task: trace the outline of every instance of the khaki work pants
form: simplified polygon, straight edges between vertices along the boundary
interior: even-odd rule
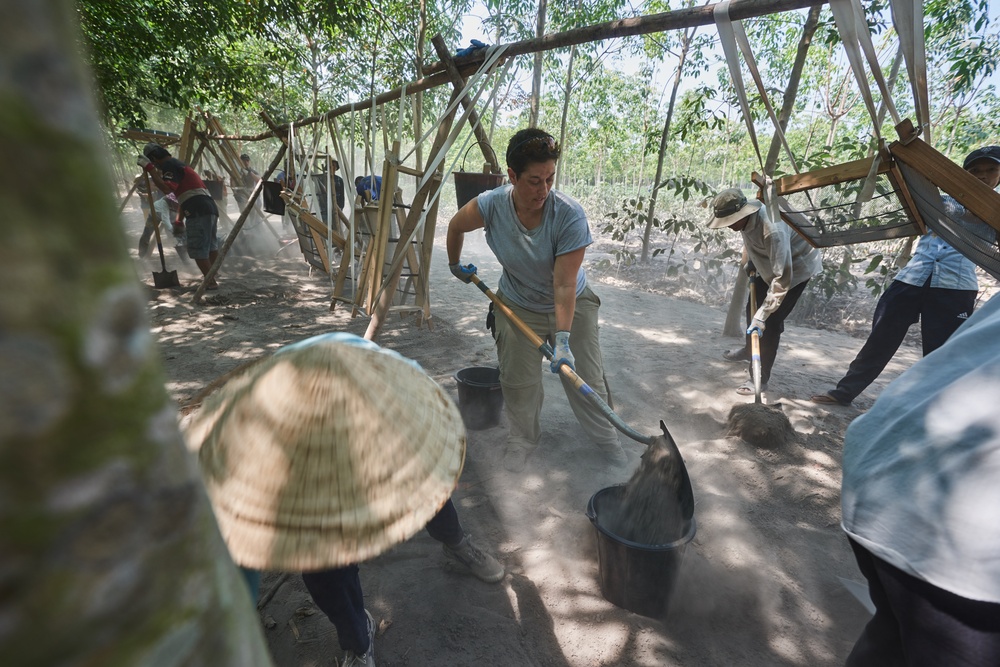
[[[509,426],[508,446],[530,449],[538,443],[540,435],[540,415],[544,394],[541,373],[549,371],[547,361],[543,372],[542,363],[543,355],[498,308],[496,312],[496,334],[501,384]],[[570,348],[574,356],[576,372],[605,402],[609,401],[599,341],[598,319],[600,300],[588,286],[577,298],[570,339]],[[586,399],[570,382],[559,375],[574,414],[592,442],[602,448],[620,445],[617,432],[605,416]],[[500,299],[538,336],[552,344],[556,330],[555,313],[540,313],[524,309],[511,303],[500,294]]]

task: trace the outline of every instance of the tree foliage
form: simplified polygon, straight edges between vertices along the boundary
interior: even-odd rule
[[[367,5],[359,0],[203,0],[197,3],[183,3],[170,0],[78,0],[77,6],[83,35],[83,46],[89,59],[106,122],[139,125],[147,118],[147,105],[160,105],[185,110],[197,104],[227,104],[238,108],[253,104],[269,86],[268,75],[272,62],[281,61],[289,32],[311,35],[322,34],[329,36],[351,34],[360,25]]]

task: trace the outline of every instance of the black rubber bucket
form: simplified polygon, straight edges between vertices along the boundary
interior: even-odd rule
[[[278,215],[284,215],[285,209],[285,202],[280,197],[282,188],[279,183],[272,181],[266,181],[262,183],[262,192],[263,208],[265,212]]]
[[[454,172],[454,176],[458,208],[462,207],[475,197],[483,193],[503,185],[507,175],[501,174],[466,172]]]
[[[696,532],[693,495],[687,472],[683,469],[679,501],[682,507],[682,535],[669,544],[655,545],[641,544],[624,539],[613,532],[614,526],[602,521],[602,514],[606,517],[617,515],[616,511],[624,497],[625,485],[618,485],[602,489],[593,495],[588,504],[587,515],[596,528],[600,587],[602,594],[609,602],[643,616],[661,618],[667,610],[679,577],[685,551]]]
[[[473,430],[483,430],[496,426],[500,420],[503,404],[503,398],[499,378],[499,369],[490,367],[470,367],[458,371],[455,375],[458,389],[458,405],[466,428]]]

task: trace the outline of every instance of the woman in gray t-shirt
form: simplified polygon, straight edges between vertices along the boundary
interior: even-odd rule
[[[582,264],[587,246],[593,242],[585,212],[576,201],[552,188],[560,148],[552,136],[540,129],[525,129],[516,133],[509,142],[506,154],[510,184],[482,194],[468,203],[450,220],[447,237],[447,251],[452,274],[467,283],[476,269],[460,262],[465,233],[483,228],[486,240],[503,268],[497,295],[538,335],[553,344],[554,355],[549,369],[558,374],[560,364],[568,364],[607,402],[608,396],[599,344],[598,323],[599,299],[588,286]],[[543,397],[540,353],[501,312],[496,313],[496,334],[501,383],[510,429],[504,466],[513,471],[521,470],[540,437],[540,414]],[[627,461],[614,427],[565,378],[561,378],[575,416],[608,463],[621,466]]]

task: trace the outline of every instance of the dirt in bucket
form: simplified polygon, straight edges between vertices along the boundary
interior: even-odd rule
[[[788,418],[781,409],[780,404],[770,406],[759,403],[748,403],[734,406],[729,413],[729,428],[727,435],[740,437],[753,446],[771,449],[778,449],[786,445],[794,436],[794,430]]]
[[[683,462],[676,446],[665,426],[661,421],[662,434],[653,438],[642,457],[639,466],[627,483],[622,501],[605,525],[615,535],[629,541],[649,546],[669,544],[683,537],[685,530],[685,522],[680,498]]]

